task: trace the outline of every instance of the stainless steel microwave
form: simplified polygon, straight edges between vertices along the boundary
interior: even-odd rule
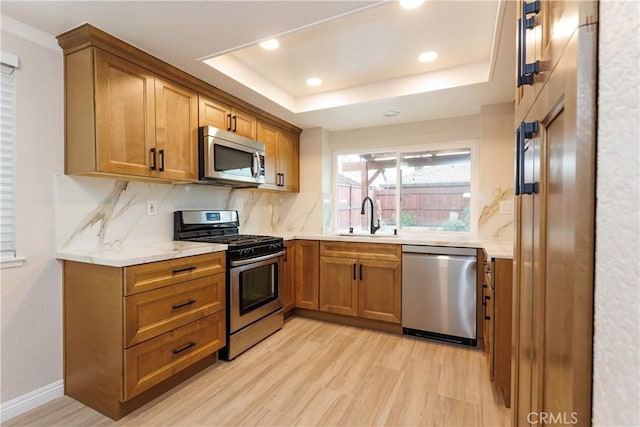
[[[265,146],[261,143],[230,132],[225,131],[209,126],[199,128],[199,178],[201,182],[229,185],[237,187],[256,187],[265,182]]]

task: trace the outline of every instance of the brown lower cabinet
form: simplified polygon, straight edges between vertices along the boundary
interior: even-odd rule
[[[489,365],[490,377],[504,397],[505,407],[511,407],[511,376],[512,312],[513,268],[513,260],[508,258],[491,258],[485,262],[484,277],[482,290],[484,322],[483,321],[485,348]]]
[[[295,244],[295,295],[296,307],[314,310],[318,310],[319,260],[319,241],[299,240]]]
[[[337,242],[320,242],[320,265],[319,310],[338,314],[399,324],[401,320],[401,245]]]
[[[295,280],[296,276],[296,252],[297,242],[294,240],[289,240],[284,242],[285,252],[282,275],[281,279],[282,283],[282,288],[281,301],[285,313],[289,312],[295,308],[296,304]]]
[[[216,351],[225,346],[225,253],[221,252],[125,267],[115,267],[68,261],[64,262],[64,374],[65,394],[94,409],[116,420],[152,399],[176,383],[217,360]]]

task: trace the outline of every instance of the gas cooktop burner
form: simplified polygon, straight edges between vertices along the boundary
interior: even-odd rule
[[[239,222],[237,211],[175,211],[174,216],[174,240],[224,244],[228,246],[227,257],[229,261],[243,260],[282,252],[284,247],[283,239],[278,237],[259,235],[246,235],[238,234]]]
[[[189,239],[192,241],[196,241],[210,243],[226,244],[230,246],[239,245],[258,244],[278,241],[282,239],[270,236],[255,235],[224,235],[220,236],[208,236]]]

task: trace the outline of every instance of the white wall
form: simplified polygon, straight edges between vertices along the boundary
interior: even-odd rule
[[[639,144],[640,136],[638,127],[640,88],[638,69],[640,62],[640,2],[605,1],[600,3],[598,126],[597,143],[596,267],[595,304],[593,418],[594,425],[640,425],[640,360],[638,353],[640,346],[640,252],[639,244],[640,222],[639,208],[640,204]]]
[[[54,174],[63,172],[63,77],[62,54],[6,32],[3,25],[2,50],[18,55],[20,66],[16,71],[17,133],[17,191],[16,202],[17,224],[17,255],[26,257],[26,263],[20,268],[4,269],[0,271],[1,282],[1,402],[5,402],[58,381],[62,378],[62,356],[61,271],[60,264],[54,257],[55,246],[54,209]]]

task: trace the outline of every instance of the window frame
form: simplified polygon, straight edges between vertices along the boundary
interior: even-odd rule
[[[425,151],[453,150],[468,148],[470,152],[471,177],[470,188],[471,195],[470,202],[470,231],[435,231],[424,229],[410,229],[402,228],[400,223],[396,225],[399,234],[418,236],[422,235],[427,236],[432,235],[470,238],[477,236],[479,214],[478,210],[479,152],[479,139],[474,138],[456,140],[384,147],[380,146],[367,148],[358,146],[348,149],[332,150],[332,192],[331,229],[333,233],[343,233],[347,231],[338,229],[338,156],[385,153],[395,153],[398,161],[396,168],[397,182],[401,183],[401,154]],[[396,191],[396,218],[400,218],[401,206],[401,191]]]
[[[12,211],[11,217],[12,228],[11,233],[13,236],[11,250],[0,250],[0,269],[18,267],[24,264],[25,258],[17,256],[17,197],[17,173],[16,169],[17,147],[17,84],[18,78],[17,71],[19,68],[19,61],[17,55],[2,51],[1,54],[1,71],[3,81],[6,75],[12,76],[12,84],[13,102],[11,106],[12,111],[7,111],[7,116],[11,115],[12,123],[10,124],[11,128],[11,141],[8,142],[12,145],[5,151],[9,152],[8,159],[12,164],[10,175],[11,185],[11,191],[10,198],[13,202],[11,207]],[[4,143],[3,139],[2,144],[4,149]]]

